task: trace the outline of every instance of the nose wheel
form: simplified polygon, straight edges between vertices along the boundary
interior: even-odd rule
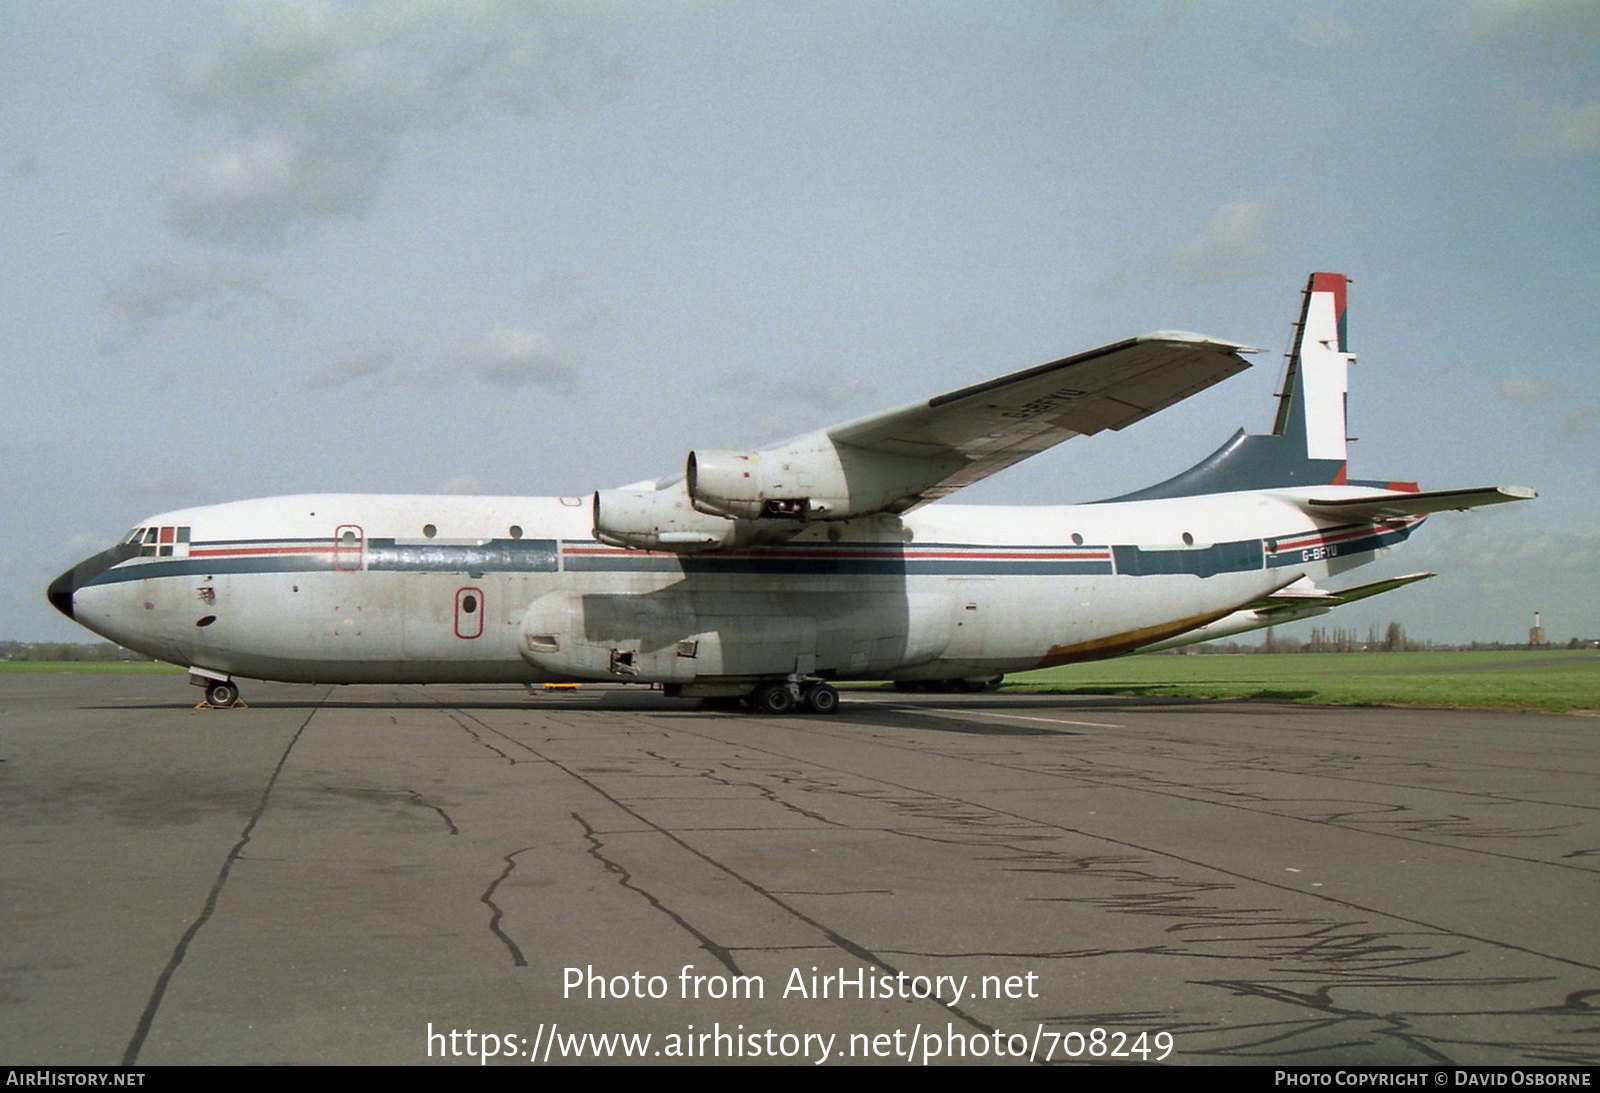
[[[241,705],[239,688],[231,681],[217,681],[208,685],[205,690],[205,704],[215,709],[228,709]]]

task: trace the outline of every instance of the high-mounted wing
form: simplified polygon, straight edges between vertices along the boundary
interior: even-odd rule
[[[649,492],[636,489],[598,491],[594,497],[595,536],[614,545],[686,552],[711,550],[786,539],[810,521],[847,519],[878,513],[901,513],[946,495],[1075,436],[1120,429],[1247,368],[1246,346],[1182,332],[1161,332],[1117,343],[752,451],[691,451],[684,477]]]
[[[936,397],[928,401],[828,429],[828,438],[858,451],[919,460],[930,470],[925,480],[889,506],[899,512],[949,494],[1075,436],[1121,429],[1250,367],[1240,354],[1259,350],[1184,332],[1161,332],[1117,343]]]

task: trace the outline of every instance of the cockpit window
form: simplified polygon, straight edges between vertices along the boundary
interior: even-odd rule
[[[137,529],[124,541],[130,545],[137,544],[139,548],[138,553],[140,557],[188,557],[191,528],[184,526],[163,526]]]

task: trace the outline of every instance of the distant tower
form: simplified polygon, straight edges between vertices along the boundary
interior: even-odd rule
[[[1529,631],[1528,643],[1532,646],[1542,646],[1546,644],[1546,638],[1545,631],[1541,623],[1540,611],[1535,610],[1533,618],[1533,625]]]

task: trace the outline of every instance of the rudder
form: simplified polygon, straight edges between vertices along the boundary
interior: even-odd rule
[[[1305,290],[1301,314],[1286,363],[1274,435],[1302,437],[1307,460],[1335,460],[1343,464],[1347,458],[1346,415],[1349,365],[1353,359],[1347,348],[1346,312],[1348,277],[1334,273],[1312,273]]]

